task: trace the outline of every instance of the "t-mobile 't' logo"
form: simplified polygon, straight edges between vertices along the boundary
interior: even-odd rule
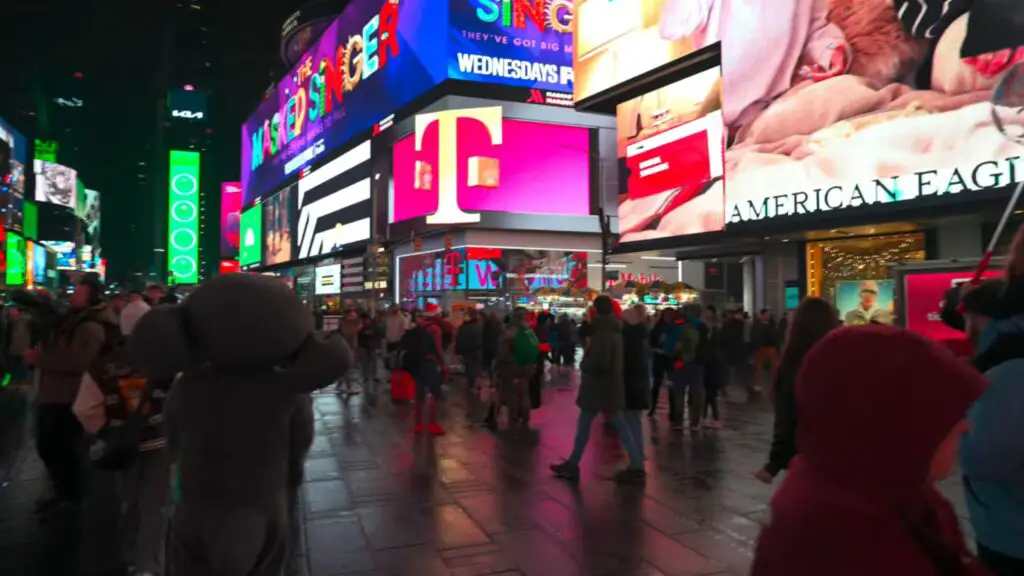
[[[420,153],[423,148],[423,139],[428,127],[436,121],[438,126],[437,168],[424,161],[416,161],[415,189],[425,191],[436,190],[438,198],[438,209],[426,217],[427,224],[456,224],[475,223],[481,220],[480,214],[462,211],[458,201],[458,171],[459,167],[458,134],[458,119],[471,119],[480,122],[486,129],[491,145],[502,145],[502,107],[488,107],[470,109],[442,111],[418,115],[415,119],[415,150]],[[500,166],[497,158],[474,156],[467,159],[469,166],[466,186],[497,188],[500,184]]]

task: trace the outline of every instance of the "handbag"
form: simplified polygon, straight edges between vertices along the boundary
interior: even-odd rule
[[[93,466],[103,470],[115,471],[125,469],[132,465],[137,458],[145,428],[146,420],[145,411],[151,402],[154,386],[154,379],[149,379],[144,387],[139,401],[134,411],[130,411],[121,426],[111,426],[108,421],[94,436],[89,447],[89,457]]]

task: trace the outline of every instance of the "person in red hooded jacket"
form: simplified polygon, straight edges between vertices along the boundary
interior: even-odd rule
[[[770,519],[760,535],[752,568],[752,576],[862,576],[870,574],[901,576],[980,576],[986,574],[966,548],[953,507],[934,489],[934,483],[950,475],[956,458],[958,441],[966,429],[966,410],[984,391],[985,379],[975,370],[936,343],[894,326],[875,325],[843,328],[831,333],[810,350],[798,375],[795,392],[800,421],[797,431],[798,454],[790,464],[788,475],[772,499]]]

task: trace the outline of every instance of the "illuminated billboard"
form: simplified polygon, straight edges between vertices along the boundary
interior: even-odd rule
[[[572,23],[574,8],[571,0],[449,0],[450,24],[448,31],[448,76],[453,79],[473,81],[571,93],[573,89]]]
[[[98,235],[100,230],[101,210],[101,205],[100,194],[97,190],[85,189],[84,202],[81,212],[81,218],[84,222],[86,231],[94,242],[98,242]]]
[[[29,159],[28,141],[22,134],[1,118],[0,119],[0,141],[4,142],[9,148],[11,152],[10,161],[19,163],[23,166],[27,166]]]
[[[295,186],[288,186],[262,202],[263,212],[262,220],[264,245],[262,262],[267,265],[286,263],[293,259],[293,234],[295,207]]]
[[[617,108],[617,152],[620,174],[625,176],[625,188],[618,197],[619,242],[624,243],[720,230],[725,226],[724,153],[725,134],[721,107],[721,68],[717,66],[670,85],[620,104]]]
[[[77,171],[64,165],[44,161],[34,160],[34,168],[36,185],[35,198],[36,202],[44,202],[59,205],[73,210],[76,208],[78,179]]]
[[[19,286],[25,284],[26,265],[25,242],[23,236],[14,232],[8,232],[6,235],[6,263],[5,280],[7,286]]]
[[[45,246],[38,242],[33,245],[32,261],[33,259],[32,272],[34,283],[42,284],[46,282],[47,276],[47,268],[48,254]]]
[[[198,282],[198,245],[199,223],[200,181],[200,156],[198,152],[170,150],[169,175],[168,240],[167,257],[169,282],[177,284],[193,284]]]
[[[377,121],[400,108],[446,78],[444,38],[428,38],[432,34],[442,35],[447,29],[447,11],[444,5],[428,10],[425,0],[358,0],[349,4],[242,127],[241,181],[244,194],[243,205],[247,206],[280,186],[282,182],[316,160],[323,152],[334,149],[359,133],[370,130]]]
[[[237,259],[239,248],[240,216],[242,201],[242,192],[240,182],[222,182],[221,187],[220,245],[221,259]]]
[[[298,259],[328,254],[371,239],[371,141],[365,141],[300,179],[297,184],[298,209],[299,213],[297,231]]]
[[[260,204],[241,212],[240,225],[240,237],[239,266],[245,268],[261,264],[263,243],[262,238],[262,218],[263,212]]]
[[[480,221],[482,212],[584,216],[591,214],[589,128],[503,119],[500,106],[429,113],[416,116],[416,133],[399,140],[394,147],[394,183],[389,209],[389,223],[425,216],[427,224],[475,223]]]
[[[34,202],[26,200],[23,205],[23,232],[27,238],[38,239],[38,207]]]
[[[77,269],[77,249],[74,242],[66,241],[42,241],[42,244],[52,249],[56,254],[56,269],[73,270]]]

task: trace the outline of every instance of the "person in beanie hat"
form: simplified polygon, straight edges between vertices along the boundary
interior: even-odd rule
[[[443,400],[442,385],[448,376],[448,371],[444,358],[444,351],[440,326],[441,310],[436,304],[428,302],[421,313],[417,317],[417,324],[404,334],[400,347],[402,351],[401,364],[403,369],[411,374],[416,384],[416,394],[414,406],[415,433],[421,433],[427,430],[434,435],[443,435],[446,431],[437,423],[438,403]],[[428,395],[432,397],[429,407],[428,424],[424,425],[422,418]]]
[[[899,328],[882,325],[841,328],[824,337],[805,358],[794,388],[800,421],[797,433],[798,454],[791,461],[788,474],[771,500],[771,518],[760,534],[751,573],[755,576],[861,576],[874,573],[907,576],[978,575],[986,574],[964,543],[955,511],[933,486],[952,472],[961,435],[967,430],[966,412],[986,388],[982,375],[932,340]]]

